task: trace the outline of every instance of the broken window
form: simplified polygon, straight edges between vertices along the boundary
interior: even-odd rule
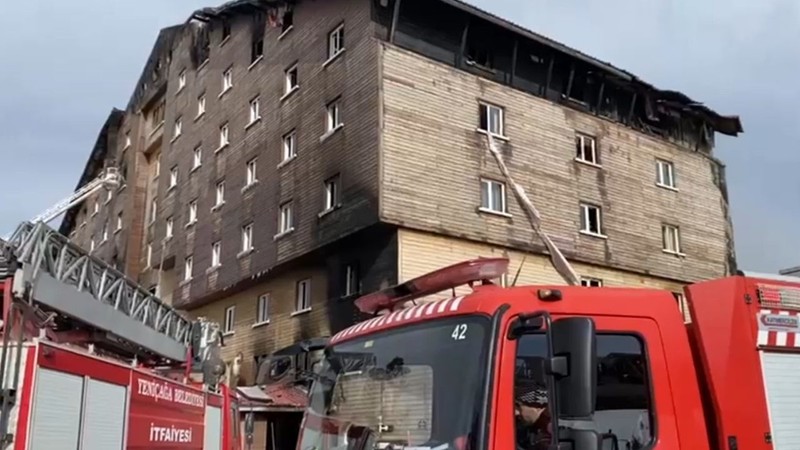
[[[395,44],[411,50],[438,61],[455,66],[461,50],[461,42],[468,15],[457,9],[442,2],[432,2],[425,0],[403,0],[400,7],[394,38]]]
[[[514,43],[514,37],[509,33],[491,24],[473,18],[467,28],[464,59],[467,70],[476,71],[478,75],[487,76],[496,81],[506,83],[510,82],[511,78]]]
[[[543,47],[525,42],[520,42],[517,53],[517,58],[513,85],[535,95],[544,95],[544,91],[547,80],[547,75],[550,57],[546,56],[549,52]]]

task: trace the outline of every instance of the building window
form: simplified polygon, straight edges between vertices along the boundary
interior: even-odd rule
[[[217,241],[212,244],[212,248],[211,267],[217,267],[221,265],[221,241]]]
[[[174,167],[170,169],[169,188],[174,188],[177,186],[178,182],[178,168],[179,167],[175,166]]]
[[[338,99],[327,105],[326,110],[326,131],[330,133],[342,126],[340,114],[340,104]]]
[[[676,186],[675,179],[674,166],[671,162],[660,159],[656,161],[657,171],[657,184],[662,187],[670,188],[674,189]]]
[[[158,200],[154,199],[151,201],[150,220],[151,224],[152,223],[156,221],[157,217],[157,201]]]
[[[576,152],[576,159],[579,161],[595,165],[599,165],[600,163],[597,151],[595,138],[587,135],[580,134],[576,134],[575,138]]]
[[[146,249],[146,267],[148,267],[148,268],[152,266],[152,244],[148,242]]]
[[[484,211],[506,214],[507,212],[506,195],[506,188],[505,183],[488,179],[481,179],[481,205],[480,209]]]
[[[108,224],[107,222],[103,224],[102,233],[102,242],[104,242],[108,240]]]
[[[673,296],[678,306],[680,312],[685,316],[687,316],[687,309],[684,300],[684,296],[682,293],[676,292],[672,292]]]
[[[588,287],[602,287],[603,285],[603,281],[602,279],[587,277],[581,277],[580,282],[581,282],[581,286]]]
[[[298,88],[298,68],[297,63],[285,70],[284,96],[287,95],[293,91]]]
[[[293,218],[292,203],[288,202],[280,206],[279,231],[280,235],[281,234],[287,233],[293,230]]]
[[[221,43],[224,43],[226,39],[228,39],[231,35],[231,27],[230,22],[226,21],[228,20],[223,20],[222,22],[222,26]]]
[[[250,61],[251,65],[256,63],[258,61],[263,57],[264,47],[264,43],[263,38],[254,41],[251,45],[251,59]]]
[[[348,264],[345,269],[345,284],[344,295],[349,296],[357,294],[360,290],[360,285],[359,270],[358,265],[354,264]]]
[[[311,286],[311,279],[305,279],[298,282],[296,286],[296,299],[295,312],[302,312],[307,311],[311,309],[311,294],[310,290]]]
[[[242,243],[242,252],[244,253],[253,250],[253,244],[252,240],[253,230],[253,224],[246,224],[242,229],[241,239]]]
[[[105,202],[106,204],[110,203],[113,197],[113,191],[109,189],[106,192],[106,198]]]
[[[260,113],[260,108],[259,99],[256,97],[250,101],[249,110],[249,124],[253,124],[261,118]]]
[[[667,224],[662,224],[662,247],[665,252],[676,254],[682,254],[679,227]]]
[[[197,220],[197,201],[195,200],[189,203],[188,214],[188,225],[194,224]]]
[[[232,75],[233,71],[232,65],[222,73],[222,90],[220,95],[225,93],[233,87],[233,79]]]
[[[223,148],[229,144],[229,127],[227,122],[220,127],[219,138],[219,148]]]
[[[173,134],[173,140],[177,139],[182,133],[182,121],[181,117],[178,117],[175,121],[174,125]]]
[[[193,150],[193,160],[192,169],[194,170],[200,167],[202,163],[202,148],[199,146]]]
[[[90,252],[94,251],[95,249],[96,243],[95,245],[95,240],[93,236],[91,236],[90,239]]]
[[[155,161],[154,168],[154,174],[153,179],[156,179],[160,174],[160,166],[161,168],[160,161],[160,154]]]
[[[344,49],[344,24],[341,24],[329,33],[328,40],[328,61],[334,58],[341,53]]]
[[[330,178],[325,181],[325,196],[324,211],[330,211],[337,207],[339,203],[339,190],[340,179],[339,174],[335,176]]]
[[[166,219],[166,228],[165,237],[168,239],[173,237],[174,231],[174,220],[171,216]]]
[[[293,26],[293,10],[286,10],[283,15],[281,27],[281,34],[285,33],[290,30]]]
[[[269,312],[270,294],[266,293],[259,296],[257,300],[257,307],[256,324],[263,324],[269,322]]]
[[[131,138],[130,135],[130,131],[126,131],[125,133],[124,148],[125,149],[129,148],[132,144]]]
[[[206,105],[206,99],[205,95],[202,95],[198,97],[197,102],[197,113],[196,117],[200,117],[201,116],[205,113]]]
[[[119,231],[122,230],[123,224],[123,214],[124,213],[120,212],[117,214],[116,229],[115,231]]]
[[[191,255],[185,258],[184,267],[184,281],[187,281],[192,279],[193,267],[193,258]]]
[[[580,206],[581,228],[581,232],[588,234],[599,236],[603,236],[603,231],[601,219],[601,208],[598,206],[586,203],[581,203]]]
[[[226,334],[231,334],[234,332],[235,318],[235,306],[230,306],[225,309],[224,326],[223,332]]]
[[[216,208],[221,206],[224,204],[225,186],[224,180],[220,181],[216,184],[215,195],[215,202],[214,207]]]
[[[296,133],[293,129],[292,131],[283,136],[282,141],[283,152],[282,153],[282,161],[288,161],[296,156]]]
[[[254,158],[246,163],[246,186],[250,186],[257,182],[257,158]]]
[[[97,200],[95,200],[93,204],[93,211],[92,215],[95,215],[99,213],[99,201]]]
[[[180,73],[178,79],[178,92],[179,92],[185,87],[186,83],[186,71],[184,68]]]
[[[479,130],[486,132],[494,136],[504,137],[504,111],[502,107],[485,103],[479,103],[479,110],[480,115],[479,122]]]

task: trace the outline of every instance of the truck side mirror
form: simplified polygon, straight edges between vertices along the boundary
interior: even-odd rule
[[[587,317],[571,317],[555,320],[551,326],[551,331],[553,350],[553,359],[549,364],[556,384],[559,418],[577,420],[590,419],[595,410],[595,406],[597,379],[597,363],[596,330],[594,321]]]

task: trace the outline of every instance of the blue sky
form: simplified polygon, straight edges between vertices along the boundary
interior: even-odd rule
[[[800,263],[800,242],[797,225],[800,220],[800,153],[798,133],[800,115],[794,110],[800,103],[800,45],[800,3],[795,0],[607,0],[471,0],[474,4],[634,73],[661,88],[679,90],[725,114],[739,114],[746,132],[738,138],[718,137],[717,155],[727,164],[738,260],[743,269],[770,272]],[[0,51],[4,62],[0,77],[0,154],[3,162],[3,185],[0,189],[0,236],[10,232],[20,221],[29,219],[69,194],[74,187],[99,130],[112,107],[124,108],[160,28],[184,21],[193,10],[215,2],[192,0],[61,1],[27,0],[6,4],[0,23]]]

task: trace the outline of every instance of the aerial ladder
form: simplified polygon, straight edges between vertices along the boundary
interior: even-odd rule
[[[122,180],[116,168],[107,168],[99,176],[39,215],[33,221],[22,223],[6,241],[0,240],[0,256],[4,257],[5,270],[0,270],[0,287],[5,286],[2,297],[2,344],[0,358],[0,438],[7,435],[10,411],[14,406],[20,379],[19,355],[24,341],[37,338],[68,345],[77,345],[127,361],[134,365],[161,368],[174,374],[183,372],[185,379],[201,373],[204,384],[214,389],[226,367],[220,357],[221,333],[218,324],[202,319],[192,320],[107,263],[96,257],[46,224],[101,190],[119,186]]]

